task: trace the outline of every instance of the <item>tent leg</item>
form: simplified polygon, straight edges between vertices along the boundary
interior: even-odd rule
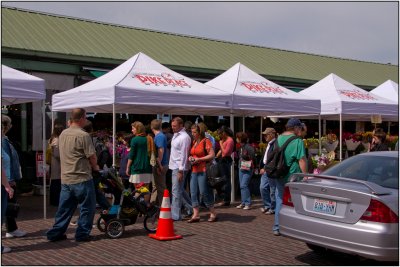
[[[262,138],[263,126],[263,118],[261,115],[260,120],[260,142],[264,141],[263,140]]]
[[[45,114],[46,107],[45,100],[43,100],[42,105],[42,139],[43,137],[42,148],[43,152],[42,156],[43,162],[42,166],[43,176],[43,214],[45,220],[47,216],[46,203],[46,195],[47,191],[46,184],[46,163],[45,159],[46,145],[46,139],[45,122],[46,112]]]
[[[231,202],[234,202],[235,200],[235,173],[234,164],[231,164]],[[234,117],[233,112],[231,112],[230,117],[230,127],[233,132],[234,130]],[[234,163],[234,161],[233,154],[231,155],[232,157]]]
[[[340,131],[339,136],[340,134],[339,139],[339,143],[340,141],[339,146],[340,146],[339,153],[340,153],[339,157],[340,163],[342,160],[342,115],[340,112],[339,117],[339,129]]]
[[[114,169],[116,166],[115,160],[116,156],[116,124],[115,103],[113,103],[113,148],[112,161],[112,165]],[[101,168],[104,166],[98,166]]]
[[[319,122],[318,127],[318,131],[319,147],[319,155],[321,155],[321,115],[319,115],[318,118],[318,122]]]

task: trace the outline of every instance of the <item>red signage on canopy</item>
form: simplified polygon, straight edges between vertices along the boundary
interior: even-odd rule
[[[185,86],[190,88],[191,86],[183,79],[185,78],[178,79],[167,73],[155,74],[141,73],[132,74],[134,78],[139,80],[142,83],[146,85],[152,85],[150,84],[157,85],[171,86],[175,87],[176,86],[185,87]]]
[[[245,87],[249,90],[254,93],[263,93],[282,94],[287,94],[285,91],[278,87],[279,86],[274,87],[270,85],[266,82],[258,83],[254,82],[250,82],[246,81],[247,82],[241,82],[241,85]]]
[[[354,90],[338,90],[339,93],[348,97],[352,99],[363,100],[377,100],[377,99],[368,93],[362,92],[364,91]]]

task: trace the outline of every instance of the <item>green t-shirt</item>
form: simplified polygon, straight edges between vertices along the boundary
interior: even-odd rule
[[[289,172],[287,176],[285,176],[285,182],[288,182],[288,179],[292,173],[300,173],[302,172],[299,165],[298,161],[306,155],[305,152],[304,141],[303,143],[302,139],[298,138],[291,141],[288,145],[285,150],[285,163],[289,166],[290,166]],[[293,134],[289,134],[291,135],[282,135],[278,136],[277,142],[280,147],[291,137],[295,135]]]
[[[129,155],[129,159],[133,160],[132,161],[132,164],[130,168],[131,172],[131,174],[137,174],[152,173],[152,168],[150,164],[150,159],[148,155],[147,144],[147,138],[144,136],[135,136],[135,137],[131,139],[131,147]]]

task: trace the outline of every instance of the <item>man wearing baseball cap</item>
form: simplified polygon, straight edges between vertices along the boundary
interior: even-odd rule
[[[286,164],[289,168],[289,173],[282,179],[270,179],[270,186],[276,188],[276,192],[275,194],[276,200],[275,215],[273,229],[273,234],[277,236],[281,235],[280,234],[279,229],[279,217],[278,215],[281,208],[284,188],[284,185],[288,182],[288,178],[294,173],[307,173],[307,161],[306,157],[304,144],[302,139],[298,138],[291,141],[286,148],[284,154]],[[281,134],[277,139],[277,143],[280,147],[291,137],[295,135],[297,136],[301,136],[303,124],[299,119],[295,118],[290,118],[287,123],[285,127],[286,131]]]
[[[263,167],[267,162],[268,155],[273,151],[276,139],[276,132],[274,128],[266,128],[262,133],[267,144],[267,145],[263,159],[260,163],[260,173],[261,177],[260,186],[260,193],[263,203],[263,207],[260,209],[262,213],[269,215],[275,214],[275,189],[270,187],[269,178]]]

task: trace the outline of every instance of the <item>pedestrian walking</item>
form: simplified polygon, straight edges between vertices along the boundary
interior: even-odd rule
[[[156,119],[151,122],[151,129],[154,135],[154,142],[156,150],[156,166],[153,167],[153,178],[154,180],[152,189],[151,202],[156,201],[158,205],[162,205],[163,193],[166,188],[166,174],[168,169],[167,152],[167,138],[161,130],[162,121]]]
[[[78,242],[92,241],[90,233],[92,229],[96,205],[95,189],[92,176],[92,171],[99,171],[94,145],[89,134],[82,129],[85,125],[86,121],[86,111],[81,108],[72,109],[71,116],[71,125],[60,134],[59,141],[59,145],[61,165],[61,189],[59,206],[55,216],[55,222],[53,226],[46,234],[49,241],[57,241],[67,239],[66,232],[72,217],[79,204],[80,212],[74,239]]]
[[[215,155],[211,140],[205,137],[205,127],[200,127],[197,123],[191,126],[191,131],[193,138],[192,146],[190,152],[189,161],[191,162],[192,170],[190,184],[191,202],[192,200],[193,213],[192,217],[188,221],[188,223],[200,222],[199,208],[201,196],[202,197],[205,205],[209,210],[210,212],[209,222],[215,222],[217,219],[214,204],[214,199],[212,193],[212,189],[208,186],[206,174],[206,163],[211,161],[214,159]]]
[[[192,214],[192,209],[190,197],[184,189],[185,178],[190,167],[190,165],[188,161],[189,151],[191,147],[191,139],[185,130],[183,124],[183,120],[179,117],[175,117],[172,121],[171,125],[174,133],[171,143],[171,150],[169,163],[169,167],[172,171],[172,192],[171,215],[173,220],[177,221],[182,219],[181,211],[182,203],[185,207],[188,216]]]
[[[2,154],[6,154],[10,160],[10,164],[6,169],[6,174],[9,183],[14,192],[16,192],[17,186],[16,182],[22,179],[21,168],[18,153],[6,134],[9,132],[12,127],[12,121],[10,117],[6,115],[2,115]],[[15,217],[13,216],[6,216],[6,238],[21,237],[25,236],[28,233],[18,228]],[[14,193],[13,197],[8,199],[8,203],[17,203],[17,195],[18,194]]]
[[[305,153],[305,149],[303,140],[300,137],[291,141],[287,146],[284,152],[284,157],[285,163],[289,168],[289,172],[284,178],[280,179],[271,179],[269,180],[271,187],[276,187],[275,192],[276,202],[274,222],[273,229],[273,234],[277,236],[281,235],[280,234],[279,229],[279,212],[281,208],[282,204],[283,193],[285,184],[288,182],[288,178],[294,173],[307,173],[307,161]],[[280,148],[291,137],[296,135],[301,136],[303,125],[300,120],[295,118],[290,118],[285,127],[286,131],[279,135],[276,141]]]
[[[225,126],[221,126],[218,132],[220,139],[219,143],[220,149],[216,156],[217,160],[221,167],[221,171],[222,171],[221,175],[226,177],[226,183],[220,188],[216,188],[217,196],[220,201],[216,206],[229,206],[231,201],[231,168],[233,160],[232,159],[232,155],[234,148],[233,131],[229,127]]]
[[[61,189],[61,167],[59,147],[59,137],[64,128],[63,124],[55,124],[52,134],[48,142],[51,150],[50,174],[50,180],[49,203],[50,205],[58,207]]]
[[[268,155],[273,151],[275,144],[277,134],[274,128],[266,128],[262,133],[267,144],[263,159],[260,163],[260,173],[261,177],[260,182],[260,194],[262,199],[263,207],[260,208],[261,212],[270,215],[275,213],[275,187],[271,187],[270,183],[270,179],[265,171],[263,167],[267,163]]]
[[[250,180],[253,174],[254,170],[255,153],[254,149],[248,142],[248,138],[247,134],[243,132],[236,133],[236,141],[240,144],[239,157],[239,178],[241,194],[241,203],[235,208],[247,210],[251,209],[251,196],[249,186]]]
[[[133,188],[136,188],[139,184],[144,183],[144,186],[149,190],[149,185],[152,180],[152,167],[150,164],[150,157],[149,153],[153,144],[153,140],[150,136],[146,136],[146,131],[144,126],[142,122],[136,121],[131,124],[132,128],[132,133],[134,136],[131,140],[129,156],[126,168],[126,174],[130,177],[129,182],[133,184]]]

